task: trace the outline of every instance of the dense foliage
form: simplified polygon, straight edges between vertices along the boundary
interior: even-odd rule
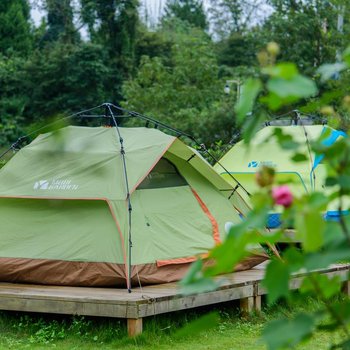
[[[262,50],[269,41],[276,41],[281,45],[279,60],[293,60],[301,71],[317,78],[316,67],[324,63],[333,61],[341,48],[345,48],[349,32],[348,17],[349,7],[346,1],[261,1],[212,0],[205,3],[200,0],[168,0],[156,28],[149,28],[140,18],[140,3],[136,0],[87,0],[71,1],[45,0],[41,2],[25,0],[1,1],[0,13],[0,145],[4,145],[21,135],[31,124],[51,119],[61,114],[74,112],[106,101],[110,101],[152,116],[194,135],[209,146],[221,139],[225,144],[238,129],[233,106],[236,99],[237,86],[232,85],[229,96],[222,93],[226,80],[237,80],[239,85],[244,77],[257,75],[259,61],[266,59]],[[305,108],[308,113],[318,113],[319,107],[317,100],[309,101],[302,100],[281,110],[276,109],[276,113],[283,112],[287,108]],[[35,26],[30,17],[30,10],[39,6],[44,17],[40,26]],[[336,18],[344,13],[344,24],[340,29]]]

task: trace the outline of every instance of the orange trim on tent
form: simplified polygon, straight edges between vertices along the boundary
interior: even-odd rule
[[[82,198],[78,197],[74,198],[60,197],[46,197],[24,196],[0,196],[0,198],[23,199],[29,199],[50,200],[92,200],[101,200],[106,202],[107,204],[113,219],[116,225],[120,238],[122,247],[124,264],[125,268],[125,277],[127,285],[127,288],[129,288],[129,280],[127,277],[127,270],[128,272],[127,263],[126,252],[123,238],[120,226],[116,217],[113,211],[113,209],[109,200],[108,199],[103,197],[99,198]]]
[[[192,192],[196,198],[202,209],[207,216],[211,222],[213,230],[213,236],[214,240],[216,243],[217,244],[221,243],[220,235],[219,230],[218,224],[216,220],[211,213],[208,208],[202,200],[196,191],[192,188],[191,187]]]
[[[157,267],[160,267],[175,264],[180,264],[191,263],[195,261],[200,257],[201,258],[205,258],[208,256],[207,252],[206,254],[202,254],[197,257],[191,256],[193,257],[188,257],[172,259],[164,260],[158,260],[156,261]]]

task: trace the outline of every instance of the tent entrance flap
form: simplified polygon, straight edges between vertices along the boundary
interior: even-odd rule
[[[146,189],[165,188],[181,186],[188,186],[188,184],[184,178],[180,174],[174,164],[165,158],[161,158],[159,161],[151,171],[145,178],[138,187],[138,189]]]

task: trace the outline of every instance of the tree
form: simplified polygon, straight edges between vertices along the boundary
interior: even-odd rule
[[[32,41],[31,26],[29,21],[30,15],[30,9],[27,0],[2,0],[0,3],[0,53],[7,56],[18,54],[22,56],[27,56],[32,48]]]
[[[6,58],[0,56],[0,84],[1,88],[0,93],[0,146],[6,145],[9,142],[15,141],[22,134],[23,117],[23,113],[28,101],[28,98],[26,94],[25,83],[26,76],[23,67],[25,63],[25,59],[18,57]]]
[[[314,0],[306,2],[302,1],[271,0],[270,4],[274,7],[275,11],[267,20],[261,28],[261,36],[259,40],[262,46],[271,40],[279,43],[281,47],[281,54],[279,59],[283,61],[293,61],[298,63],[299,69],[307,74],[312,74],[315,70],[315,68],[326,62],[331,62],[335,59],[336,51],[345,47],[344,39],[347,37],[337,31],[337,22],[339,11],[339,6],[332,5],[331,2],[314,1]],[[344,28],[345,33],[349,33],[348,23],[346,21]],[[343,5],[345,10],[345,19],[349,9],[349,5]]]
[[[79,39],[79,33],[75,28],[73,22],[73,9],[71,4],[71,0],[46,0],[45,8],[47,12],[47,29],[45,34],[42,40],[44,42],[55,42],[59,40],[66,43],[73,43]]]
[[[42,51],[37,52],[31,60],[26,64],[26,82],[27,94],[31,102],[24,111],[27,123],[34,122],[41,119],[47,119],[63,113],[71,113],[79,110],[86,109],[104,102],[110,100],[113,92],[107,89],[109,82],[113,77],[112,72],[106,63],[109,59],[101,46],[88,43],[78,45],[66,45],[58,44],[53,47],[47,48]]]
[[[205,12],[203,6],[203,1],[199,0],[168,0],[165,7],[165,15],[162,20],[166,20],[175,17],[183,21],[185,21],[189,24],[195,27],[200,28],[204,30],[208,28],[208,25]]]
[[[218,77],[219,68],[216,59],[213,46],[208,37],[201,30],[193,28],[187,29],[187,34],[181,26],[178,33],[171,31],[168,35],[172,37],[172,46],[169,58],[143,56],[136,77],[127,81],[123,84],[123,93],[125,98],[124,107],[142,112],[191,134],[207,142],[213,142],[214,138],[223,136],[229,139],[234,123],[234,119],[228,120],[229,103],[225,106],[226,98],[223,102],[223,88],[224,84]],[[222,124],[214,123],[219,120],[228,122],[224,129],[226,134],[222,132]]]
[[[216,44],[218,51],[218,59],[219,63],[231,67],[256,65],[257,62],[256,57],[257,48],[261,45],[259,44],[257,38],[253,29],[247,33],[243,33],[235,32],[231,33],[228,38],[221,41]]]
[[[138,27],[138,32],[136,36],[135,49],[135,66],[138,67],[141,61],[142,56],[155,57],[162,57],[163,60],[169,60],[171,55],[171,50],[172,44],[171,40],[168,36],[163,30],[151,31],[148,30],[145,25],[141,24]]]
[[[139,19],[138,14],[138,8],[139,4],[138,0],[98,0],[94,1],[88,0],[81,0],[83,22],[87,24],[92,42],[103,46],[109,58],[108,65],[114,72],[114,79],[110,79],[110,84],[107,89],[113,92],[113,99],[118,101],[122,98],[120,89],[124,79],[128,78],[133,71],[135,60],[135,46],[137,31],[137,27]]]
[[[253,20],[256,25],[259,21],[260,11],[264,11],[264,6],[266,6],[266,0],[260,0],[254,1],[248,0],[210,0],[209,18],[214,35],[217,40],[222,40],[228,38],[231,33],[242,33],[248,30],[252,25]]]

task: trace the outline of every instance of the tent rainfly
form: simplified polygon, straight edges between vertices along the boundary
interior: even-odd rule
[[[249,208],[242,198],[200,155],[177,138],[155,129],[143,128],[117,128],[68,126],[57,131],[40,135],[31,143],[20,150],[0,171],[0,281],[83,286],[126,286],[167,282],[179,280],[197,256],[205,253],[224,239],[224,226],[227,221],[240,222],[240,214],[246,214]],[[257,253],[240,263],[237,269],[248,269],[266,259],[266,255]],[[117,131],[123,139],[125,154],[121,149]]]
[[[327,146],[331,145],[339,139],[346,136],[344,132],[335,130],[328,126],[320,125],[289,125],[287,126],[267,126],[256,133],[249,146],[245,144],[243,140],[234,145],[220,160],[220,164],[222,164],[227,171],[223,171],[222,165],[216,164],[214,167],[224,178],[233,184],[230,174],[236,179],[251,193],[259,190],[255,181],[255,174],[259,167],[264,165],[269,166],[274,168],[276,172],[276,183],[288,183],[293,193],[297,195],[314,191],[326,191],[324,184],[326,173],[325,165],[322,163],[323,155],[317,155],[311,152],[310,141],[316,141],[325,132],[325,137],[322,142]],[[292,136],[294,140],[300,144],[298,152],[305,154],[308,159],[304,162],[295,163],[291,159],[296,150],[283,149],[279,146],[276,137],[272,136],[278,128],[282,130],[284,134]],[[275,227],[279,225],[279,213],[271,213],[269,220],[269,227]],[[326,214],[327,218],[335,217],[339,215],[337,208],[331,205]]]

